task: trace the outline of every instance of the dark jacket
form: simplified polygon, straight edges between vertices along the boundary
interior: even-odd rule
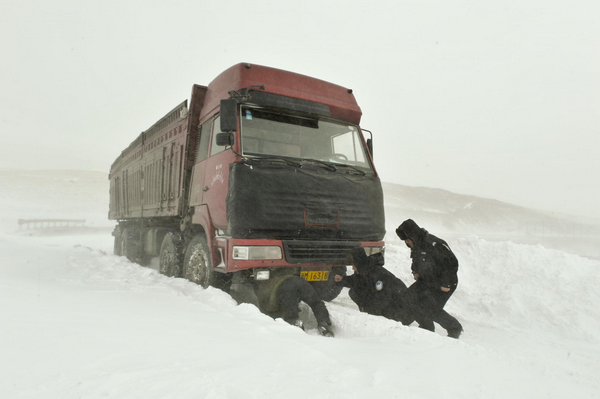
[[[290,268],[290,271],[284,270],[284,272],[267,280],[258,282],[256,286],[255,291],[258,300],[260,311],[269,315],[273,315],[280,311],[280,307],[278,297],[278,293],[279,289],[284,282],[294,276],[293,272]]]
[[[385,315],[390,307],[395,307],[398,293],[406,290],[406,285],[398,278],[383,267],[383,255],[377,254],[367,257],[363,248],[356,248],[349,253],[352,255],[352,261],[359,273],[348,276],[344,276],[340,283],[345,287],[350,288],[349,295],[352,300],[356,303],[361,311],[376,315]]]
[[[424,229],[420,228],[413,220],[408,219],[399,226],[396,231],[397,235],[403,240],[410,238],[413,242],[415,246],[411,249],[412,267],[413,274],[418,274],[419,280],[430,289],[437,291],[442,287],[455,288],[458,282],[457,272],[458,270],[458,261],[448,245],[445,241],[429,233]]]

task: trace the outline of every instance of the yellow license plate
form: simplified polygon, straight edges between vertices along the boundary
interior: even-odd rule
[[[302,271],[300,275],[302,277],[308,281],[327,281],[329,277],[329,271]]]

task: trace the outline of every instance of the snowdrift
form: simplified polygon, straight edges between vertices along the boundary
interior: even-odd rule
[[[432,333],[359,312],[345,292],[328,304],[337,337],[331,340],[317,335],[311,312],[303,310],[307,333],[263,315],[251,305],[237,305],[227,294],[212,288],[205,290],[184,280],[164,277],[152,267],[142,267],[112,254],[112,238],[108,230],[87,234],[65,231],[34,234],[30,231],[15,232],[14,219],[36,209],[55,210],[55,215],[81,217],[77,209],[88,210],[90,219],[100,222],[105,213],[107,181],[79,179],[79,190],[43,197],[43,192],[60,193],[70,177],[48,174],[49,184],[36,199],[28,195],[40,188],[3,178],[3,232],[0,236],[0,345],[1,397],[36,398],[261,398],[282,397],[353,398],[378,397],[395,398],[530,398],[600,397],[600,358],[599,261],[549,248],[506,241],[491,241],[467,234],[451,235],[448,240],[460,261],[459,288],[446,307],[466,328],[460,341],[445,338],[443,330]],[[409,249],[390,236],[385,266],[406,282],[411,283]],[[388,208],[388,222],[405,218],[404,212]],[[431,222],[430,232],[445,237]],[[79,209],[81,197],[92,206]]]

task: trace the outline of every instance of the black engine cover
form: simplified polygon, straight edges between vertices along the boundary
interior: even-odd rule
[[[371,241],[381,241],[385,234],[385,222],[382,187],[379,179],[371,174],[364,175],[344,170],[332,171],[319,166],[299,167],[285,163],[262,161],[251,165],[243,162],[231,164],[227,201],[228,235],[237,238],[314,239]]]

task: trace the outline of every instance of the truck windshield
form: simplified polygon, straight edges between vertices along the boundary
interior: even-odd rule
[[[345,164],[366,172],[372,171],[369,159],[366,153],[361,135],[357,126],[277,113],[272,111],[243,107],[241,115],[242,150],[245,155],[277,156],[313,160],[341,165]]]

